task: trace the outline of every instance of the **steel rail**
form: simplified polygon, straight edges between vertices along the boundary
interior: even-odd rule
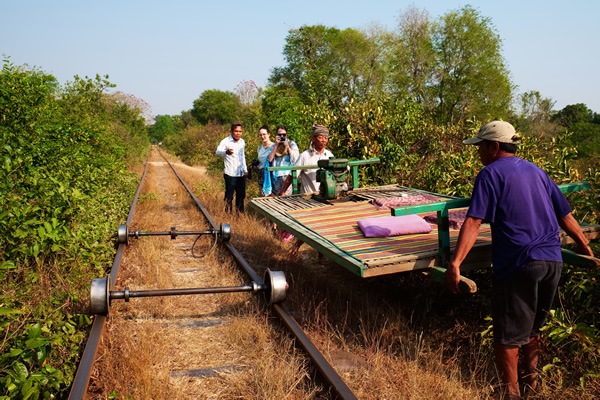
[[[81,358],[72,384],[69,399],[76,400],[84,399],[86,394],[92,369],[98,348],[99,343],[106,323],[106,316],[96,315]],[[128,215],[127,222],[128,227],[131,222],[138,199],[140,195],[144,180],[146,176],[150,153],[148,153],[146,163]],[[122,242],[118,247],[110,272],[110,282],[114,285],[126,245]]]
[[[352,400],[357,398],[337,373],[307,336],[299,325],[284,306],[280,304],[274,304],[273,309],[283,323],[291,333],[310,358],[321,376],[333,389],[338,398]],[[78,400],[85,398],[93,365],[106,321],[106,316],[95,316],[93,324],[69,394],[69,399]],[[229,242],[223,242],[224,247],[229,251],[238,266],[259,286],[264,286],[265,282],[256,272],[237,249]],[[218,226],[187,184],[181,177],[172,164],[166,159],[159,149],[159,154],[163,157],[181,183],[185,188],[214,230],[218,229]],[[113,288],[126,244],[120,243],[110,273],[111,288]],[[147,159],[146,164],[127,219],[127,226],[130,225],[146,174],[148,163]]]
[[[307,354],[319,372],[321,376],[334,390],[338,398],[346,400],[356,399],[356,397],[342,379],[317,348],[284,306],[280,304],[274,304],[273,309]],[[264,281],[256,272],[232,243],[229,241],[223,243],[224,247],[229,251],[239,267],[243,269],[250,278],[259,285],[264,285]],[[203,206],[170,162],[163,156],[179,180],[189,193],[208,221],[214,229],[217,229],[217,225]]]
[[[273,309],[307,354],[319,372],[322,378],[333,388],[336,393],[338,398],[345,399],[356,399],[356,397],[335,370],[324,357],[292,316],[290,312],[281,304],[274,304]],[[226,242],[225,246],[230,252],[240,267],[259,284],[263,284],[261,279],[242,255],[230,242]]]

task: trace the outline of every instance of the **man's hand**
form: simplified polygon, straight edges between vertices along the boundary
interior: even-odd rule
[[[589,245],[589,241],[584,235],[579,224],[572,215],[573,214],[569,213],[563,218],[558,220],[560,227],[574,240],[577,245],[575,251],[580,254],[593,257],[593,252]]]
[[[446,270],[445,277],[448,289],[451,293],[456,294],[460,293],[459,285],[460,277],[460,265],[450,264]]]
[[[232,148],[227,148],[226,150],[226,154],[228,155],[232,155],[234,152]]]
[[[588,244],[582,245],[584,244],[579,245],[581,244],[576,245],[576,247],[575,251],[580,254],[585,255],[592,257],[595,257],[591,248],[588,242]]]

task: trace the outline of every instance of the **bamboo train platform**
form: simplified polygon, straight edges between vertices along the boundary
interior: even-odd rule
[[[357,189],[349,192],[347,197],[338,200],[320,201],[312,195],[294,195],[282,197],[258,197],[249,201],[249,208],[273,222],[281,229],[287,231],[339,265],[359,276],[365,278],[417,270],[428,271],[444,266],[456,245],[459,229],[448,225],[448,215],[453,212],[467,209],[470,199],[453,197],[397,185]],[[358,220],[365,218],[412,214],[431,217],[431,213],[437,213],[437,221],[431,224],[431,233],[371,238],[365,237],[357,224]],[[491,267],[491,232],[489,224],[482,224],[476,243],[463,264],[464,270]],[[396,198],[420,195],[427,196],[430,203],[383,209],[378,209],[373,203],[375,199]],[[581,227],[590,240],[600,237],[600,225],[587,225]],[[560,185],[564,193],[587,189],[585,183]],[[561,239],[564,245],[571,242],[570,238],[561,232]]]

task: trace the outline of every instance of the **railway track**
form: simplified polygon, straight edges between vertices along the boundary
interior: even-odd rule
[[[235,394],[235,386],[255,379],[261,369],[265,375],[257,385],[287,385],[291,387],[276,389],[297,397],[311,397],[311,393],[345,399],[356,397],[299,326],[283,303],[278,302],[286,291],[280,287],[285,280],[278,272],[259,273],[235,246],[235,241],[226,241],[230,228],[226,221],[215,222],[177,170],[186,166],[174,167],[154,148],[150,155],[126,223],[119,231],[119,245],[109,276],[96,282],[92,294],[92,306],[97,314],[70,393],[70,399],[115,397],[132,395],[136,398],[188,398],[225,397]],[[290,335],[310,360],[312,372],[317,370],[322,387],[313,383],[305,384],[292,377],[292,382],[284,383],[274,370],[289,368],[301,377],[305,375],[302,357],[290,348]],[[260,354],[268,348],[280,356],[282,365],[271,366],[272,370],[265,369]],[[270,328],[277,338],[262,337],[260,325],[275,320],[277,328]],[[195,295],[184,296],[181,288],[196,288]],[[262,293],[255,302],[247,292]],[[289,333],[281,336],[279,327],[285,327]]]

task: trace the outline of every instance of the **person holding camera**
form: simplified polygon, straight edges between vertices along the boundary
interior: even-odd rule
[[[268,157],[270,163],[272,167],[276,167],[293,166],[299,157],[299,150],[297,144],[288,138],[287,128],[283,125],[279,125],[276,130],[276,143]],[[286,194],[291,194],[291,187],[286,191],[283,190],[286,179],[288,175],[291,175],[291,170],[286,171],[273,171],[272,192],[274,195],[279,196]]]

